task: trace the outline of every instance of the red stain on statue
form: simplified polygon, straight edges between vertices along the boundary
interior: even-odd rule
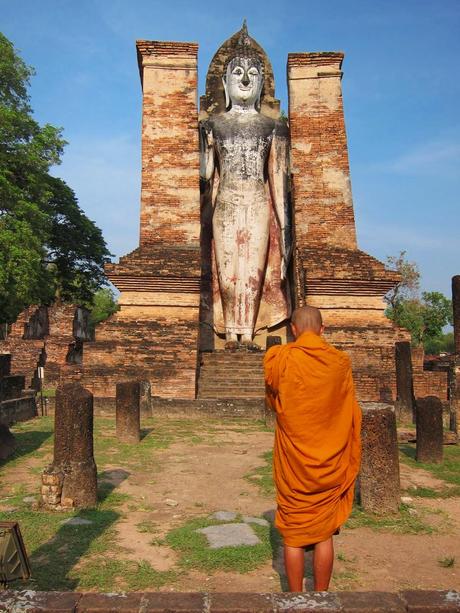
[[[237,231],[236,238],[236,244],[239,246],[243,245],[247,245],[248,241],[249,241],[250,235],[249,231],[246,229],[240,229]]]

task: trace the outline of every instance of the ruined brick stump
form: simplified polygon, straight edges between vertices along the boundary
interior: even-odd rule
[[[42,505],[53,510],[67,510],[71,508],[90,508],[97,505],[97,468],[94,460],[93,447],[93,395],[77,383],[69,383],[58,387],[56,391],[55,424],[54,459],[52,464],[45,469],[42,475]]]
[[[126,382],[120,382],[116,384],[116,434],[119,441],[127,443],[138,443],[140,440],[140,410],[141,384],[137,381],[128,381]]]
[[[455,275],[452,279],[452,297],[453,313],[454,335],[455,353],[460,355],[460,275]]]
[[[397,435],[395,411],[392,406],[380,403],[363,403],[362,438],[362,460],[359,480],[361,505],[367,511],[379,514],[394,513],[398,511],[400,500],[400,480]]]
[[[417,398],[416,403],[416,459],[418,462],[441,463],[443,459],[443,408],[441,400],[434,396],[430,396],[422,398]]]
[[[397,405],[399,412],[399,417],[409,419],[413,421],[415,416],[415,401],[413,385],[413,374],[411,350],[411,344],[407,341],[395,342],[396,387],[397,385]]]

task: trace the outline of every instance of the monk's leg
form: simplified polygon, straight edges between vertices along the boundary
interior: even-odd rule
[[[315,591],[327,591],[332,573],[334,557],[333,539],[331,535],[329,539],[315,544],[313,555],[313,564],[314,586]]]
[[[284,545],[284,556],[285,568],[289,586],[289,590],[293,592],[299,592],[303,591],[304,563],[304,548],[300,547],[295,547]]]

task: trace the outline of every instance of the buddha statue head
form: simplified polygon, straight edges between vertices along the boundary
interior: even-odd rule
[[[260,108],[260,101],[264,80],[264,65],[258,53],[251,47],[250,40],[247,31],[246,25],[244,23],[238,43],[228,61],[225,68],[224,74],[222,79],[225,93],[226,106],[227,110],[233,106],[239,106],[245,108]]]

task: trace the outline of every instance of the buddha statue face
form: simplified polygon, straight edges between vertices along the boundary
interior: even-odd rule
[[[263,83],[263,73],[261,64],[257,58],[251,57],[235,57],[228,64],[224,80],[224,86],[226,97],[226,107],[230,104],[247,107],[253,107],[259,104]]]

